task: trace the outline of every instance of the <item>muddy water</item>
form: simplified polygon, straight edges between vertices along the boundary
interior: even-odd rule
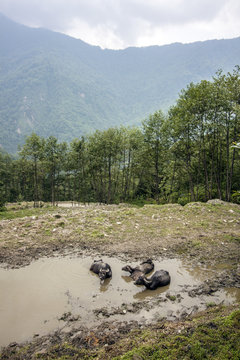
[[[200,304],[200,300],[196,298],[191,298],[182,290],[199,284],[207,278],[208,270],[196,268],[196,271],[189,265],[175,259],[155,261],[155,270],[160,269],[169,270],[171,277],[171,284],[153,291],[147,290],[142,286],[136,286],[125,271],[121,270],[122,266],[127,264],[118,259],[103,257],[104,261],[108,262],[112,267],[113,277],[101,285],[98,276],[89,271],[93,258],[89,257],[80,258],[67,256],[56,258],[43,258],[26,267],[12,270],[0,269],[0,346],[4,346],[14,341],[22,342],[37,334],[42,335],[65,325],[63,314],[69,313],[78,318],[82,325],[90,326],[101,320],[101,310],[97,316],[95,310],[103,308],[112,309],[120,309],[120,311],[112,311],[112,318],[128,320],[134,319],[140,321],[165,316],[170,316]],[[233,302],[239,294],[232,288],[227,292],[221,291],[209,300],[202,298],[202,304],[211,301],[219,302],[223,301],[229,303]],[[150,305],[137,312],[123,310],[123,305],[145,302]],[[181,301],[171,301],[166,298],[167,292],[174,295],[181,294]],[[153,300],[161,297],[165,299],[156,306],[150,306]]]

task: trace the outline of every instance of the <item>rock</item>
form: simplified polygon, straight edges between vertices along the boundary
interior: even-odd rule
[[[77,321],[81,318],[80,317],[79,315],[73,315],[69,317],[69,321],[72,322]]]
[[[211,199],[213,200],[209,200],[208,199],[207,204],[218,205],[225,205],[228,203],[219,199]]]
[[[57,319],[60,320],[65,321],[69,320],[69,319],[71,316],[72,315],[71,312],[67,312],[65,313],[59,318]]]
[[[15,342],[13,342],[9,344],[9,347],[14,348],[12,347],[17,347],[19,345]]]
[[[127,306],[127,311],[130,312],[134,312],[134,306],[131,304]]]
[[[71,340],[73,340],[77,339],[82,338],[83,332],[81,331],[79,331],[77,332],[71,336]]]
[[[43,355],[47,353],[48,349],[46,348],[42,348],[41,350],[37,351],[36,355],[37,357],[37,358],[41,355]]]

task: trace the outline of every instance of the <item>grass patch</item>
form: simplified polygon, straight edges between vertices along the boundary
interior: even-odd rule
[[[224,238],[224,241],[234,242],[238,244],[240,244],[240,236],[228,234],[229,235],[224,235],[223,240]]]
[[[34,216],[42,215],[47,213],[55,211],[55,208],[28,208],[24,209],[19,209],[15,210],[11,209],[1,212],[0,213],[0,220],[8,219],[9,220],[17,218],[20,218]]]
[[[102,217],[97,217],[93,219],[98,223],[102,223],[106,220]]]
[[[185,330],[182,334],[179,335],[171,334],[167,336],[160,336],[153,344],[149,344],[151,336],[146,341],[147,343],[136,347],[122,355],[112,358],[116,360],[151,359],[151,360],[164,359],[194,359],[198,360],[209,359],[219,359],[223,360],[227,359],[236,360],[240,359],[240,311],[236,310],[228,316],[216,318],[214,320],[199,324],[194,328]]]
[[[90,233],[89,234],[90,237],[95,239],[100,238],[104,238],[104,233],[101,232],[97,230],[95,230]]]
[[[47,236],[52,236],[52,230],[48,229],[45,229],[44,231],[44,235]]]
[[[195,248],[200,248],[204,246],[205,246],[201,241],[193,240],[191,243],[192,247]]]
[[[176,301],[177,297],[174,295],[167,294],[166,296],[169,300],[174,301]]]
[[[216,306],[216,303],[214,302],[210,302],[206,304],[207,308],[212,308]]]
[[[56,360],[54,359],[63,360],[69,360],[76,359],[89,360],[95,358],[91,356],[90,357],[88,351],[84,349],[75,348],[74,346],[70,346],[70,345],[66,343],[62,345],[58,345],[52,348],[50,352],[48,353],[46,357],[41,354],[36,354],[34,358],[35,359],[41,359]],[[61,355],[58,354],[61,353]]]
[[[32,227],[32,224],[31,223],[27,223],[23,225],[24,228],[28,228]]]

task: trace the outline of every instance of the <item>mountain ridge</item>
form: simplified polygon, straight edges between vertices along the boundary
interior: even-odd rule
[[[231,71],[240,61],[240,38],[217,40],[211,40],[186,44],[177,43],[159,46],[158,45],[140,48],[130,47],[123,50],[102,49],[98,46],[90,45],[82,41],[63,34],[44,29],[30,28],[16,23],[0,14],[0,144],[6,151],[14,153],[17,149],[17,145],[23,143],[25,136],[34,131],[41,136],[55,135],[61,141],[70,141],[74,138],[90,133],[97,129],[104,129],[121,124],[126,125],[139,125],[144,118],[154,111],[161,109],[165,110],[173,104],[182,88],[186,87],[190,82],[197,82],[203,79],[210,79],[221,68],[224,72]]]

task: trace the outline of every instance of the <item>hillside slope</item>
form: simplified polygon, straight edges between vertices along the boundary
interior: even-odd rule
[[[180,90],[190,82],[194,82],[210,78],[220,67],[225,71],[231,71],[235,65],[239,64],[240,54],[240,38],[228,40],[215,40],[184,45],[178,43],[165,46],[154,46],[142,48],[128,48],[124,50],[103,50],[98,47],[89,45],[80,40],[74,39],[68,36],[43,29],[35,29],[20,25],[0,14],[0,144],[7,152],[15,152],[18,144],[24,143],[24,136],[34,131],[41,136],[55,135],[61,141],[69,141],[74,138],[98,129],[102,129],[121,124],[127,125],[138,124],[149,114],[159,109],[166,110],[176,99]]]

